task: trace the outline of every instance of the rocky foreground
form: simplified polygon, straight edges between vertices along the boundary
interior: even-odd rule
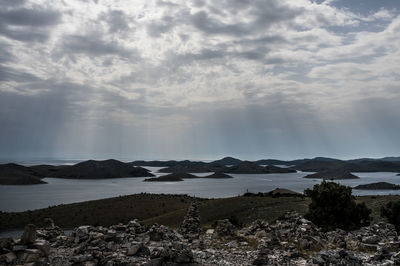
[[[120,224],[107,227],[86,225],[75,228],[69,237],[48,218],[43,228],[37,228],[33,225],[28,225],[20,240],[6,238],[0,239],[0,265],[7,265],[400,265],[400,244],[397,233],[391,224],[381,223],[350,232],[339,230],[325,233],[312,223],[294,212],[288,212],[279,220],[272,224],[262,220],[257,220],[247,227],[238,229],[227,220],[219,220],[213,228],[204,231],[201,227],[196,204],[191,204],[180,228],[176,230],[157,224],[147,228],[134,219],[127,224]]]

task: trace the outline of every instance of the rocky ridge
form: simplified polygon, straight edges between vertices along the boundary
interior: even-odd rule
[[[137,220],[133,220],[126,224],[120,224],[107,227],[86,225],[75,228],[69,237],[48,218],[45,228],[37,228],[33,225],[28,225],[21,239],[1,238],[0,243],[0,265],[174,265],[400,265],[400,241],[393,225],[381,222],[355,231],[347,232],[340,230],[324,232],[312,223],[294,212],[289,212],[274,223],[269,223],[263,220],[256,220],[250,225],[241,229],[236,228],[229,220],[218,221],[215,228],[211,228],[205,231],[201,229],[196,202],[189,207],[186,217],[178,231],[162,225],[155,224],[147,228]]]

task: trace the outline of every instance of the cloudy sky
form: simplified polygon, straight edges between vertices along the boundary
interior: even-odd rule
[[[324,1],[298,0],[139,0],[131,1],[99,0],[95,1],[61,0],[57,1],[25,0],[0,0],[0,158],[98,158],[165,159],[169,158],[210,159],[230,155],[245,159],[268,158],[298,158],[320,156],[344,158],[400,155],[400,0],[328,0]]]

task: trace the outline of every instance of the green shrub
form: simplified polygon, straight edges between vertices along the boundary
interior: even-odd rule
[[[345,230],[353,230],[368,225],[371,219],[370,216],[371,210],[367,208],[364,203],[358,204],[355,202],[355,198],[352,194],[352,188],[338,184],[338,183],[324,181],[320,184],[314,185],[313,189],[308,189],[304,192],[306,196],[311,197],[312,202],[310,203],[308,213],[304,216],[326,231],[333,230],[337,228]]]
[[[386,218],[388,221],[390,223],[394,225],[395,225],[397,231],[400,231],[400,201],[391,201],[386,204],[386,207],[382,206],[381,209],[381,216]]]

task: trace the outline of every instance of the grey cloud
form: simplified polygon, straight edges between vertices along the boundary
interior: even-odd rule
[[[284,5],[280,2],[275,0],[265,1],[258,0],[250,1],[226,0],[206,4],[203,2],[194,1],[195,6],[203,6],[207,9],[193,13],[189,12],[185,6],[179,6],[173,4],[174,8],[179,11],[172,16],[167,15],[160,19],[149,23],[146,28],[148,33],[151,37],[159,37],[161,34],[170,32],[176,25],[190,25],[204,33],[211,35],[223,35],[239,37],[248,36],[255,33],[259,34],[261,30],[266,30],[275,23],[288,22],[303,12],[303,10],[298,8],[293,8]],[[229,23],[224,22],[222,18],[229,16],[236,17],[240,11],[251,20],[247,22],[238,21]],[[163,1],[159,1],[157,5],[164,6],[171,6]]]
[[[243,23],[231,24],[226,24],[216,19],[212,18],[204,11],[200,11],[190,16],[189,21],[193,26],[202,31],[208,34],[213,34],[232,35],[239,36],[243,35],[248,34],[248,30]]]
[[[149,36],[154,37],[160,37],[161,35],[162,34],[167,33],[180,23],[182,23],[182,18],[185,17],[184,12],[181,13],[175,18],[171,16],[167,15],[156,21],[152,21],[152,22],[146,25],[146,30]],[[184,17],[179,17],[182,16]]]
[[[24,26],[49,26],[53,25],[58,24],[61,18],[61,14],[57,11],[53,10],[49,10],[37,8],[30,9],[26,8],[20,8],[18,9],[13,9],[5,11],[0,11],[0,21],[7,24],[11,25]]]
[[[19,6],[25,3],[27,1],[25,0],[2,0],[0,4],[0,6]]]
[[[21,29],[12,29],[8,27],[4,27],[4,25],[0,25],[0,35],[2,35],[14,40],[16,40],[24,42],[42,42],[48,39],[49,35],[49,34],[46,30],[38,29],[29,29],[25,28]]]
[[[7,50],[11,47],[10,46],[3,42],[0,42],[0,63],[3,63],[14,60],[12,54]]]
[[[200,11],[192,15],[189,20],[193,26],[208,34],[218,34],[238,36],[243,36],[252,34],[261,30],[265,30],[274,24],[277,23],[290,21],[303,12],[303,9],[295,9],[281,4],[281,2],[273,0],[267,2],[258,0],[252,1],[227,0],[218,2],[216,5],[208,7],[210,11],[215,10],[213,13],[221,14],[219,12],[227,10],[233,16],[237,15],[238,12],[244,10],[249,18],[253,18],[248,23],[238,22],[229,24],[221,21],[215,17],[211,17],[206,11]]]
[[[194,0],[192,1],[195,6],[197,7],[201,7],[205,5],[205,2],[202,0]]]
[[[44,41],[49,37],[50,26],[53,26],[61,21],[61,13],[57,11],[46,9],[39,7],[29,8],[31,9],[20,7],[22,8],[3,9],[5,10],[0,11],[0,34],[9,38],[12,39],[25,42],[38,41]]]
[[[129,21],[130,19],[123,10],[111,10],[110,11],[102,15],[101,14],[101,19],[105,20],[108,24],[109,30],[110,33],[121,32],[125,31],[129,29]]]
[[[55,55],[66,55],[73,59],[74,59],[74,54],[82,54],[90,56],[96,56],[113,55],[118,56],[121,58],[131,58],[139,60],[139,56],[136,50],[129,50],[120,45],[118,42],[112,41],[107,41],[103,39],[101,34],[96,33],[92,33],[85,35],[70,35],[64,36],[60,41],[61,45]]]
[[[0,65],[0,81],[5,81],[24,82],[30,82],[40,80],[38,77],[32,74],[12,68]]]
[[[271,44],[287,43],[288,42],[286,38],[284,36],[280,35],[274,35],[270,36],[266,36],[255,38],[249,38],[239,39],[232,42],[235,44],[251,46],[259,46],[259,45],[263,46]]]
[[[173,7],[178,7],[179,5],[175,3],[169,1],[161,0],[157,0],[157,5],[160,6],[165,6],[175,8]]]

